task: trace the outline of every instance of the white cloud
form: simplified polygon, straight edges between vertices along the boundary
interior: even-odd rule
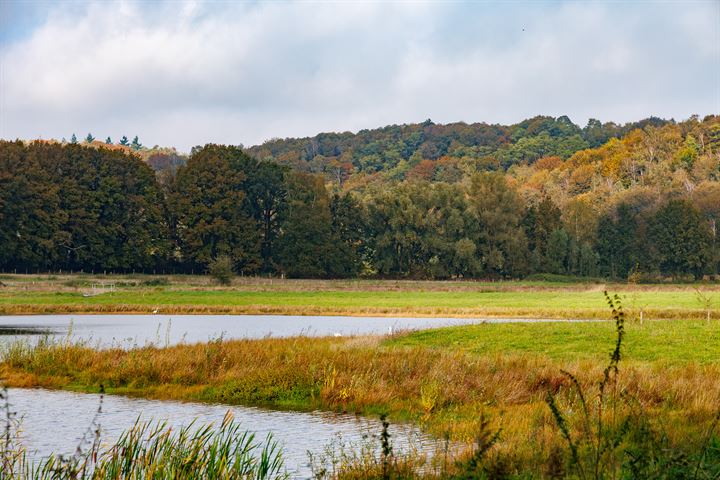
[[[438,122],[463,121],[514,122],[537,114],[568,115],[578,123],[592,117],[623,122],[651,115],[681,118],[720,111],[720,3],[712,2],[619,5],[614,3],[521,4],[393,3],[355,2],[333,3],[163,3],[89,3],[71,11],[52,10],[44,23],[21,39],[0,46],[0,136],[4,138],[68,137],[73,131],[82,136],[89,131],[99,137],[138,134],[145,143],[188,147],[209,142],[256,144],[270,137],[310,135],[322,131],[353,130],[431,118]]]

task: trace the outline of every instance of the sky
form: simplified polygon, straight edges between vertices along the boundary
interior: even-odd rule
[[[350,131],[431,119],[438,124],[461,121],[511,124],[536,115],[568,116],[582,126],[591,118],[622,123],[653,116],[682,120],[694,115],[720,114],[720,0],[636,1],[474,1],[325,1],[321,2],[253,1],[64,1],[0,0],[0,139],[84,137],[89,132],[101,139],[139,136],[144,145],[176,146],[181,152],[206,143],[255,145],[271,138],[310,136],[325,131]]]

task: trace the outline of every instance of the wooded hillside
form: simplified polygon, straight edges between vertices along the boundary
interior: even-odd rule
[[[429,278],[519,278],[536,272],[639,280],[717,275],[720,261],[717,226],[720,215],[720,116],[676,122],[653,118],[622,126],[592,120],[582,129],[566,118],[538,117],[510,126],[479,124],[436,125],[431,122],[301,139],[273,140],[249,149],[212,145],[195,148],[188,159],[171,149],[105,146],[101,143],[0,142],[0,270],[151,270],[202,271],[218,256],[229,255],[237,272],[284,274],[299,277],[344,277],[360,275]]]

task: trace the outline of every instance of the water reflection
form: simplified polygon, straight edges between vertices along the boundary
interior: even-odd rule
[[[25,326],[19,325],[5,325],[0,325],[0,336],[31,336],[36,335],[47,336],[59,333],[57,331],[49,329],[45,327],[36,325]]]

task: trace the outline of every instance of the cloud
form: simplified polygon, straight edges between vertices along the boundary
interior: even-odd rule
[[[463,121],[514,122],[538,114],[567,115],[582,124],[590,117],[624,122],[652,115],[678,118],[720,112],[720,4],[712,1],[678,3],[471,3],[348,2],[329,3],[79,2],[68,8],[55,7],[36,17],[45,19],[24,34],[0,44],[0,136],[4,138],[67,137],[91,132],[98,137],[138,136],[147,144],[174,145],[184,150],[208,142],[253,145],[271,137],[312,135],[321,131],[354,130],[431,118],[437,122]]]

